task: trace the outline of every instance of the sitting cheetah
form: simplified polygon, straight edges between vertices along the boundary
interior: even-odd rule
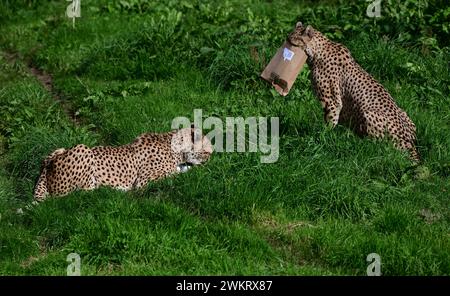
[[[342,45],[331,41],[310,26],[304,27],[300,21],[288,39],[290,43],[303,49],[307,55],[307,61],[312,73],[312,82],[315,93],[321,103],[324,110],[324,119],[334,127],[339,123],[346,124],[362,136],[367,135],[381,139],[386,134],[393,139],[395,146],[399,149],[408,150],[413,160],[419,162],[419,155],[415,147],[416,135],[416,128],[405,112],[398,107],[386,89],[361,67],[352,57],[348,49]]]
[[[202,164],[208,160],[212,152],[212,146],[207,136],[202,136],[200,141],[193,135],[201,135],[200,130],[192,128],[187,128],[162,134],[150,133],[142,134],[131,143],[127,145],[115,147],[107,147],[99,146],[91,148],[81,144],[67,150],[62,148],[54,151],[43,161],[41,173],[34,190],[34,197],[36,201],[42,201],[49,195],[65,195],[77,189],[94,189],[100,186],[110,186],[118,189],[127,190],[144,187],[151,180],[157,180],[178,172],[185,172],[189,166]]]

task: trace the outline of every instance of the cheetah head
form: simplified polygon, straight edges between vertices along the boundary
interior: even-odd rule
[[[312,58],[315,54],[319,48],[320,38],[320,33],[313,28],[313,27],[309,25],[305,27],[301,22],[297,22],[295,29],[288,35],[288,40],[292,45],[297,46],[304,50],[308,56]]]
[[[176,153],[180,153],[181,155],[182,163],[189,165],[199,165],[207,161],[210,157],[213,151],[213,147],[210,141],[206,136],[202,135],[201,130],[192,126],[191,128],[186,128],[178,130],[174,135],[172,139],[172,150]]]

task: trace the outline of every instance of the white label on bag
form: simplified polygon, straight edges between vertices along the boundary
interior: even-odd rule
[[[283,58],[285,62],[286,60],[291,61],[293,57],[295,54],[295,53],[287,48],[284,48],[283,54]]]

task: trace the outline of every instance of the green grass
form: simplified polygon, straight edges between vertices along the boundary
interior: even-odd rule
[[[67,2],[51,2],[39,5],[25,0],[16,6],[4,4],[0,34],[1,51],[18,53],[18,60],[13,64],[0,57],[0,274],[65,275],[67,265],[66,256],[73,251],[82,257],[82,274],[135,275],[219,274],[284,275],[365,275],[367,254],[378,253],[381,257],[383,275],[450,275],[450,120],[448,48],[426,50],[396,37],[370,33],[379,25],[357,28],[357,20],[350,19],[356,5],[340,5],[336,16],[328,1],[298,3],[286,1],[279,7],[263,1],[234,1],[211,3],[180,1],[159,2],[127,1],[136,4],[125,7],[116,1],[83,1],[81,18],[76,21],[76,29],[63,15]],[[90,192],[75,192],[66,197],[50,199],[37,207],[28,208],[42,159],[54,149],[82,143],[89,145],[119,145],[129,142],[142,132],[166,132],[177,115],[193,118],[193,109],[203,109],[203,117],[276,116],[280,118],[280,158],[274,164],[261,164],[259,153],[215,153],[207,164],[175,177],[151,184],[143,191],[126,193],[104,188]],[[289,95],[282,99],[258,75],[299,18],[313,24],[334,39],[344,43],[363,67],[383,83],[417,126],[418,147],[423,159],[422,167],[413,168],[407,156],[387,142],[360,138],[344,127],[325,128],[321,107],[311,90],[307,66],[301,73]],[[63,109],[27,70],[27,62],[51,73],[55,92],[76,115],[79,123],[74,125]],[[429,208],[436,218],[429,223],[418,213]],[[352,26],[344,30],[338,25],[346,22]]]

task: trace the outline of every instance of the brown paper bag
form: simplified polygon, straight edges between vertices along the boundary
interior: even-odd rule
[[[285,41],[282,47],[278,49],[277,53],[275,55],[271,60],[262,73],[261,77],[273,85],[277,92],[283,96],[286,96],[289,92],[299,73],[305,64],[307,57],[304,51],[298,47],[291,44],[287,41]]]

